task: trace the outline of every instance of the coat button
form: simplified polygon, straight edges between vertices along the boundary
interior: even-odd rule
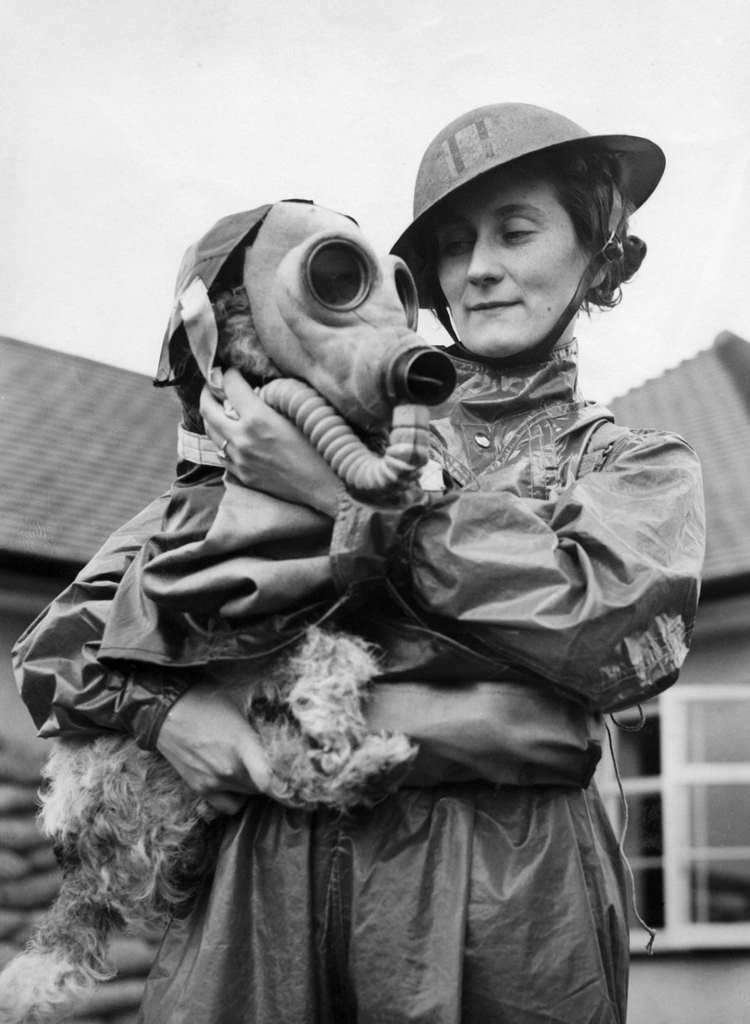
[[[474,441],[479,448],[485,449],[489,448],[491,442],[489,437],[485,434],[481,432],[477,432],[474,436]]]

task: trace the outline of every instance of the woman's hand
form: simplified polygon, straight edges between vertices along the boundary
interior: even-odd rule
[[[344,485],[313,446],[294,424],[278,413],[259,398],[237,370],[229,369],[223,376],[221,387],[205,385],[201,395],[200,409],[208,434],[225,456],[228,468],[244,485],[294,503],[308,505],[329,516],[335,517]],[[235,415],[228,415],[223,401],[225,397]]]
[[[239,707],[229,696],[216,689],[215,681],[195,684],[180,697],[169,711],[162,725],[157,742],[157,749],[170,763],[190,787],[221,813],[232,814],[240,810],[249,795],[268,791],[271,774],[267,758],[254,731]]]

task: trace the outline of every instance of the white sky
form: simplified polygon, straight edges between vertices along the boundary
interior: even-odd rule
[[[631,224],[649,243],[649,255],[619,308],[581,325],[582,375],[587,396],[607,400],[709,345],[726,328],[750,339],[750,72],[750,4],[745,0],[474,0],[470,3],[430,0],[126,0],[0,0],[0,229],[1,333],[148,373],[154,371],[178,263],[186,246],[223,214],[290,196],[306,197],[355,215],[378,248],[385,251],[410,219],[412,185],[421,153],[432,136],[452,118],[474,106],[510,99],[553,107],[594,132],[643,134],[656,139],[668,154],[664,183]],[[423,317],[425,337],[433,337],[429,313]]]

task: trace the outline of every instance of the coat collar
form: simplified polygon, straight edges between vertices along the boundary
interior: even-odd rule
[[[611,413],[604,407],[585,402],[578,388],[577,365],[577,346],[574,340],[553,350],[549,358],[541,362],[511,368],[487,365],[451,351],[459,381],[449,401],[432,412],[430,424],[431,436],[431,455],[461,486],[478,485],[478,476],[494,467],[515,463],[517,473],[525,473],[528,479],[516,483],[522,492],[538,497],[536,491],[547,493],[547,487],[538,486],[539,466],[545,466],[544,474],[563,457],[562,448],[566,439],[599,420],[612,420]]]
[[[216,446],[209,436],[189,431],[181,423],[178,427],[178,457],[180,461],[186,460],[192,463],[220,468],[224,468],[224,462]]]
[[[552,351],[549,359],[541,362],[517,366],[503,370],[453,354],[458,382],[455,390],[447,403],[433,411],[433,418],[438,421],[443,417],[467,414],[470,419],[492,422],[551,405],[583,403],[583,398],[578,387],[577,342],[573,340]]]

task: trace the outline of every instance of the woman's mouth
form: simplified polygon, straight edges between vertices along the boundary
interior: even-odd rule
[[[472,304],[468,308],[470,312],[485,311],[489,311],[503,309],[511,307],[518,303],[514,301],[487,301],[489,302],[484,302]]]

